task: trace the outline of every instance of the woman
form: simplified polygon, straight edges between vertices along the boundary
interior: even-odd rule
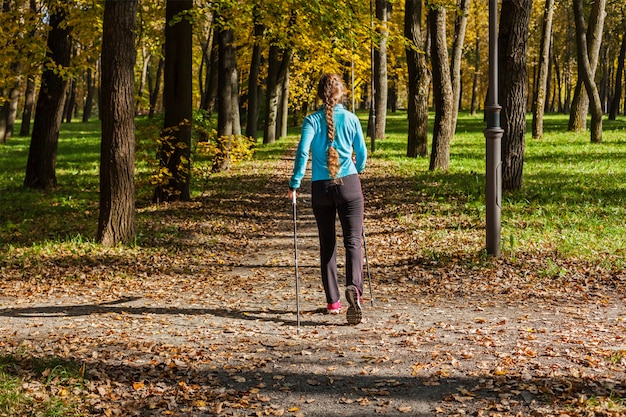
[[[341,307],[336,258],[337,253],[335,219],[338,213],[343,233],[343,241],[346,253],[346,285],[345,296],[349,306],[347,310],[347,323],[356,325],[362,321],[361,295],[363,287],[361,238],[363,225],[364,199],[358,174],[364,170],[367,157],[367,151],[361,126],[357,116],[346,110],[341,103],[346,91],[341,77],[337,74],[324,74],[319,81],[317,94],[324,104],[319,110],[304,119],[301,136],[296,155],[293,173],[289,185],[289,198],[293,199],[304,175],[310,151],[312,158],[312,205],[319,233],[321,270],[323,284],[326,296],[328,314],[339,314]]]

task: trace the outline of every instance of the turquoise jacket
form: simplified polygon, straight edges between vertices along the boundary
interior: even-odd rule
[[[312,155],[312,181],[331,179],[327,166],[327,151],[331,144],[327,137],[327,126],[324,106],[304,119],[302,127],[301,138],[296,153],[293,174],[289,183],[290,189],[298,189],[304,176],[310,151]],[[332,144],[338,152],[340,165],[337,178],[359,173],[365,169],[367,154],[364,136],[360,122],[356,115],[345,109],[340,103],[334,107],[335,139]],[[355,156],[355,161],[352,160],[353,152]]]

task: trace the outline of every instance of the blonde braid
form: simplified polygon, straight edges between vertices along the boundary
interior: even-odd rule
[[[331,178],[335,179],[339,171],[339,154],[333,145],[335,133],[335,128],[333,116],[334,106],[338,104],[344,92],[343,82],[338,74],[324,74],[321,78],[318,87],[318,95],[323,101],[325,108],[325,114],[327,125],[327,136],[330,143],[327,153],[327,166]]]

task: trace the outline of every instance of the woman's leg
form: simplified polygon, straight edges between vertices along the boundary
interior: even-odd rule
[[[346,252],[346,286],[353,285],[358,289],[360,295],[363,289],[363,267],[362,236],[364,209],[364,201],[360,182],[358,176],[354,175],[344,178],[344,184],[339,187],[339,201],[337,209],[342,227],[343,235],[343,241]]]
[[[312,205],[317,224],[320,244],[320,257],[322,281],[324,287],[327,303],[332,304],[340,301],[340,295],[338,285],[338,276],[336,259],[337,253],[335,224],[336,214],[336,209],[334,199],[331,193],[335,192],[334,187],[330,187],[327,181],[314,181],[312,188]]]

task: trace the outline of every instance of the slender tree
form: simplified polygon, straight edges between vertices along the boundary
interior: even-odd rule
[[[455,35],[452,49],[450,69],[453,94],[453,107],[452,111],[453,117],[452,125],[453,131],[456,130],[457,119],[460,105],[461,89],[461,68],[466,31],[470,4],[470,0],[458,0],[457,9],[457,17],[455,23]]]
[[[280,92],[283,87],[284,80],[287,75],[288,70],[293,54],[291,48],[280,49],[278,45],[271,45],[269,50],[268,65],[267,87],[266,92],[266,119],[265,123],[263,143],[267,144],[275,142],[278,133],[280,134],[278,122],[278,114],[280,106]],[[280,54],[283,59],[278,59]]]
[[[105,5],[103,23],[101,89],[101,113],[102,129],[100,178],[100,209],[97,236],[97,240],[108,247],[120,243],[131,243],[135,237],[135,214],[134,159],[135,155],[134,118],[134,91],[135,37],[136,15],[138,0],[106,0]]]
[[[602,34],[604,25],[606,4],[607,0],[599,0],[592,2],[588,26],[586,30],[586,42],[587,58],[589,62],[589,67],[591,78],[595,78],[601,44]],[[570,111],[570,117],[568,127],[570,131],[581,131],[585,129],[589,106],[589,96],[585,86],[584,79],[580,74],[585,71],[582,60],[578,57],[577,62],[579,75],[573,96]],[[577,45],[578,39],[580,35],[579,30],[585,31],[584,25],[580,30],[578,26],[574,25],[576,29],[574,34],[575,38],[573,44]],[[576,15],[574,19],[576,22]],[[577,46],[577,53],[579,52]]]
[[[431,37],[431,57],[433,72],[433,94],[435,109],[435,119],[433,127],[433,137],[429,170],[441,169],[446,171],[449,167],[450,153],[450,145],[454,133],[453,118],[453,93],[451,79],[446,36],[446,10],[445,6],[432,5],[429,15],[429,22]]]
[[[38,96],[24,183],[25,187],[45,189],[56,187],[56,158],[59,134],[68,84],[68,80],[65,73],[70,63],[71,51],[71,28],[67,25],[68,3],[58,1],[50,8],[49,22],[50,28],[47,41],[48,48],[47,59],[47,64],[44,68]]]
[[[246,127],[246,136],[252,137],[257,139],[258,135],[257,130],[258,130],[259,100],[259,76],[262,56],[261,43],[261,39],[265,31],[265,27],[261,21],[261,17],[258,11],[258,7],[255,7],[254,20],[254,40],[248,82],[248,103]]]
[[[428,156],[428,103],[430,80],[425,54],[425,46],[422,31],[423,0],[405,0],[405,22],[404,31],[407,42],[406,52],[407,56],[408,82],[408,108],[407,113],[408,121],[407,157]]]
[[[35,104],[36,90],[36,80],[32,72],[26,77],[26,87],[24,96],[24,105],[22,113],[22,121],[20,129],[20,136],[30,136],[31,121]],[[29,0],[29,6],[30,12],[32,16],[36,16],[38,7],[36,0]],[[34,39],[36,35],[36,27],[33,27],[29,34]]]
[[[375,87],[374,96],[374,108],[370,110],[370,116],[368,126],[368,134],[371,138],[372,142],[372,151],[375,151],[375,144],[377,139],[382,139],[385,137],[387,104],[388,98],[388,76],[387,53],[387,44],[389,36],[389,26],[390,4],[388,0],[375,0],[375,9],[376,17],[379,23],[377,48],[374,51],[374,83]]]
[[[594,79],[594,71],[590,62],[587,47],[587,43],[586,34],[584,28],[584,17],[583,4],[582,0],[573,0],[577,39],[577,53],[579,64],[579,75],[582,79],[588,96],[590,99],[592,117],[591,124],[591,142],[602,142],[602,107],[600,97],[597,86]],[[601,38],[602,28],[600,24],[597,29],[600,33],[599,38]],[[597,0],[600,3],[605,0]],[[600,13],[604,13],[603,8]]]
[[[521,188],[522,183],[525,146],[527,95],[528,88],[527,67],[527,44],[530,14],[532,0],[503,0],[500,18],[498,51],[499,63],[499,102],[502,106],[501,122],[504,132],[502,142],[502,190],[516,190]]]
[[[161,84],[163,76],[165,65],[165,61],[164,57],[165,49],[164,44],[162,48],[163,52],[159,58],[156,73],[153,80],[151,77],[151,73],[148,73],[148,81],[150,93],[149,106],[149,117],[153,117],[154,114],[157,108],[157,104],[159,96],[161,89]]]
[[[626,15],[625,15],[622,22],[622,26],[623,30],[620,50],[615,78],[615,84],[613,92],[613,98],[609,112],[609,120],[615,120],[619,111],[622,92],[622,82],[624,75],[624,67],[626,56]]]
[[[160,168],[160,180],[155,190],[153,202],[181,200],[186,201],[190,199],[190,187],[191,165],[190,159],[191,143],[192,91],[192,28],[189,14],[193,8],[193,0],[167,0],[166,7],[164,76],[164,128],[160,140],[161,148],[159,152]]]
[[[88,122],[92,116],[93,109],[93,105],[95,93],[95,86],[92,68],[88,68],[86,72],[85,87],[87,91],[86,96],[84,102],[83,109],[82,122]]]
[[[471,115],[474,116],[476,115],[478,108],[478,85],[480,76],[481,50],[480,25],[479,14],[478,8],[474,6],[474,11],[473,15],[475,27],[475,36],[474,59],[472,83],[472,89],[470,111]]]
[[[543,135],[543,118],[548,88],[547,88],[550,57],[550,53],[552,30],[552,24],[554,9],[554,0],[546,0],[545,6],[540,50],[539,71],[537,79],[537,86],[535,90],[534,99],[532,127],[532,137],[539,140]]]
[[[35,77],[31,75],[27,76],[25,94],[24,101],[24,105],[22,113],[22,121],[20,129],[20,136],[30,136],[30,129],[33,110],[35,102],[36,86]]]

